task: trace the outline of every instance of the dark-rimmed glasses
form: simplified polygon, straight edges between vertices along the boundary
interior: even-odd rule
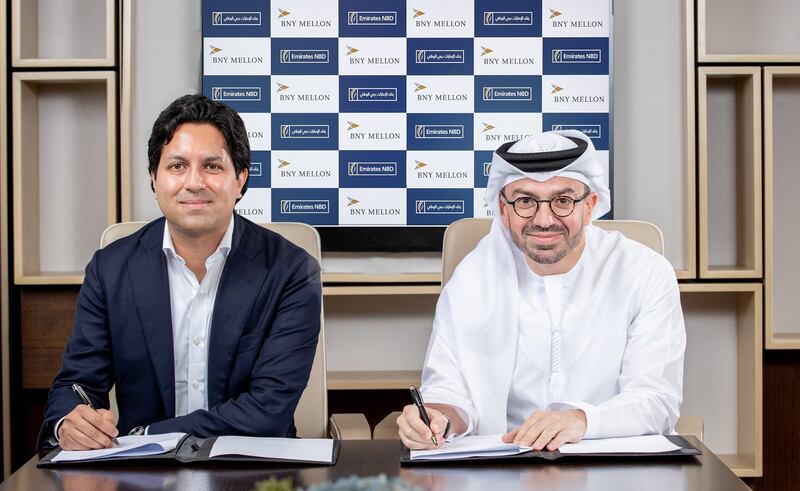
[[[530,218],[534,216],[538,210],[540,203],[548,203],[552,214],[560,218],[564,218],[570,215],[574,210],[575,204],[583,200],[591,194],[591,190],[579,198],[575,199],[568,196],[559,195],[548,200],[538,200],[529,196],[523,196],[511,202],[505,195],[502,189],[500,193],[506,203],[511,205],[517,215],[521,218]]]

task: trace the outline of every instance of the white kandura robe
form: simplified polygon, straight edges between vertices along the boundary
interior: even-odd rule
[[[576,266],[566,274],[539,277],[528,268],[501,221],[495,219],[491,231],[459,265],[440,295],[422,377],[422,391],[426,403],[445,403],[457,407],[468,422],[468,434],[498,434],[516,427],[534,411],[581,407],[587,415],[586,439],[671,432],[678,418],[682,392],[685,331],[677,282],[672,266],[663,256],[617,232],[608,232],[591,225],[585,227],[586,246]]]

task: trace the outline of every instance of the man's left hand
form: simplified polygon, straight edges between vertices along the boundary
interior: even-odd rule
[[[507,443],[512,443],[522,446],[530,446],[537,451],[544,449],[551,451],[556,450],[565,443],[578,443],[585,433],[587,425],[586,416],[583,410],[575,409],[562,411],[541,411],[535,412],[518,428],[503,435],[502,440]]]

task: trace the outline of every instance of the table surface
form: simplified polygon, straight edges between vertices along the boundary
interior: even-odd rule
[[[352,475],[371,476],[383,473],[389,476],[399,475],[418,487],[428,490],[554,490],[675,491],[684,490],[723,491],[750,490],[714,454],[693,437],[685,437],[702,451],[704,455],[676,459],[638,458],[634,460],[608,459],[582,459],[553,463],[530,459],[520,462],[455,464],[428,466],[399,467],[401,444],[396,440],[343,441],[337,466],[292,466],[257,463],[239,463],[221,462],[167,465],[144,463],[107,463],[45,469],[36,468],[39,457],[35,456],[0,486],[1,490],[61,490],[72,491],[161,489],[202,491],[211,490],[252,490],[255,482],[274,476],[279,478],[292,477],[294,485],[303,487]]]

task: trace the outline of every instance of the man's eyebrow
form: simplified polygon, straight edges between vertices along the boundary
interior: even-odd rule
[[[558,190],[551,195],[552,197],[569,195],[574,194],[577,196],[578,194],[574,189],[567,187]],[[513,191],[511,196],[519,196],[519,195],[532,197],[537,198],[536,194],[531,192],[524,189],[520,189]]]

